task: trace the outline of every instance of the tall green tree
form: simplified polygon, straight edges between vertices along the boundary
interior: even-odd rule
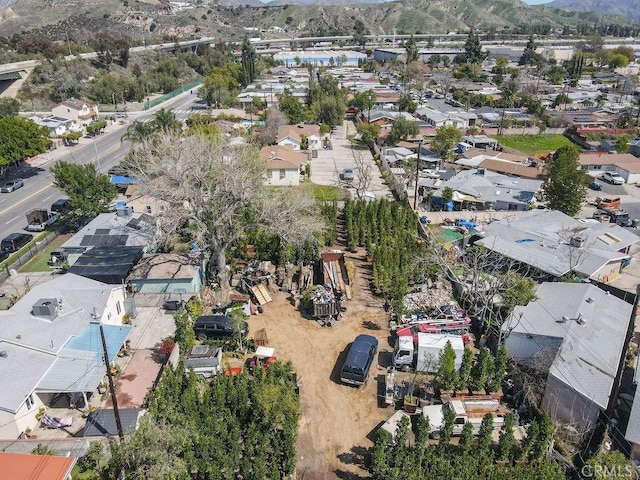
[[[476,32],[472,29],[469,33],[466,41],[464,47],[465,54],[464,54],[466,63],[477,65],[481,64],[483,62],[487,55],[486,53],[482,51],[482,47],[479,38]]]
[[[458,377],[455,365],[456,359],[456,353],[452,346],[450,341],[447,341],[444,348],[440,351],[439,356],[438,370],[437,375],[444,389],[449,390],[456,388],[458,381]]]
[[[377,99],[376,95],[372,88],[365,91],[357,93],[350,101],[349,99],[348,105],[356,108],[362,111],[367,111],[368,121],[369,121],[371,109],[374,107]]]
[[[399,115],[393,120],[391,131],[389,135],[388,140],[391,145],[395,145],[399,141],[406,140],[410,137],[416,137],[420,132],[418,122],[406,119],[403,115]]]
[[[492,358],[488,348],[482,347],[477,357],[471,372],[472,382],[474,389],[480,391],[485,389],[490,374],[492,370]]]
[[[241,85],[244,87],[253,82],[256,76],[256,53],[254,48],[249,41],[248,38],[245,38],[242,45],[241,56],[242,73],[241,78]]]
[[[297,124],[303,121],[304,117],[304,106],[291,92],[291,91],[285,88],[282,94],[277,95],[278,101],[278,107],[282,113],[284,113],[288,120],[289,124]]]
[[[410,113],[414,113],[417,108],[417,104],[413,98],[410,93],[406,93],[401,96],[399,101],[398,106],[400,112],[405,111]]]
[[[506,347],[502,344],[498,346],[498,347],[493,365],[492,373],[487,387],[490,392],[500,392],[502,387],[502,382],[506,373],[506,370],[508,358],[508,353]]]
[[[581,168],[579,161],[579,157],[580,153],[576,146],[564,146],[557,150],[554,155],[551,163],[548,168],[548,179],[545,189],[544,195],[550,209],[558,210],[570,216],[574,216],[578,214],[586,197],[586,191],[589,180],[589,177],[585,169]]]
[[[405,45],[406,60],[406,64],[409,64],[418,60],[419,56],[417,45],[416,41],[413,35],[411,35],[409,41],[408,39]]]
[[[360,136],[360,142],[368,147],[372,147],[377,140],[381,129],[380,125],[373,123],[366,123],[362,122],[357,124],[357,129]]]
[[[7,166],[17,164],[30,157],[46,152],[51,147],[52,141],[48,138],[49,132],[47,127],[39,126],[30,120],[18,117],[10,116],[0,117],[0,170]]]
[[[515,417],[512,412],[508,412],[504,419],[504,421],[499,434],[498,451],[498,458],[503,461],[509,460],[513,451],[515,439],[514,435]]]
[[[72,212],[78,216],[92,217],[100,213],[108,211],[109,206],[117,194],[116,186],[110,182],[109,177],[98,172],[93,164],[80,165],[63,161],[57,161],[51,169],[54,179],[53,185],[63,191],[69,198],[69,204]]]
[[[490,453],[490,448],[492,439],[493,429],[493,415],[490,413],[486,413],[483,417],[478,433],[478,453],[481,455],[486,455]]]
[[[445,159],[450,158],[453,153],[452,151],[457,144],[462,140],[462,132],[456,127],[452,125],[445,125],[437,129],[435,137],[431,141],[430,148],[442,158]]]
[[[458,373],[458,381],[457,390],[468,389],[472,367],[473,367],[474,356],[473,349],[465,347],[464,350],[463,355]]]

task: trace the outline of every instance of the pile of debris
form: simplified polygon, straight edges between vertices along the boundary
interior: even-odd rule
[[[449,282],[434,282],[418,286],[414,291],[404,296],[404,304],[405,310],[410,312],[423,311],[434,306],[444,305],[450,302],[452,298],[452,291]]]
[[[311,292],[312,298],[314,304],[327,304],[336,301],[336,296],[333,289],[329,284],[316,286]]]

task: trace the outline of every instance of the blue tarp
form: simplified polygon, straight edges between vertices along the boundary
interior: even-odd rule
[[[129,185],[139,183],[139,180],[133,177],[124,176],[120,175],[112,175],[110,179],[110,183],[118,185]]]

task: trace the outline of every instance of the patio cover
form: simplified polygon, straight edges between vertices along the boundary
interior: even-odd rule
[[[106,372],[99,329],[99,325],[93,323],[88,325],[80,336],[71,338],[59,354],[58,358],[37,386],[36,391],[43,393],[60,393],[93,392],[102,381]],[[109,359],[112,364],[117,357],[117,353],[128,337],[131,327],[125,326],[103,325]]]

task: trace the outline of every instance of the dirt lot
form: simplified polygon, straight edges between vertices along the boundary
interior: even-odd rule
[[[380,299],[371,295],[368,286],[372,267],[364,261],[364,250],[355,254],[347,254],[347,261],[352,261],[356,267],[356,275],[353,299],[346,303],[347,311],[333,328],[321,327],[314,321],[306,319],[292,306],[285,292],[273,294],[274,301],[266,305],[264,314],[252,317],[249,325],[253,332],[260,328],[266,327],[270,346],[275,348],[278,359],[292,361],[299,377],[301,401],[300,434],[298,444],[298,478],[310,479],[347,478],[351,479],[368,477],[368,473],[364,466],[366,450],[372,446],[376,427],[392,413],[377,406],[380,385],[384,388],[385,366],[389,362],[391,348],[388,344],[388,320]],[[379,363],[371,372],[368,385],[360,389],[342,385],[339,380],[340,370],[346,355],[346,348],[359,333],[368,333],[379,338]]]

